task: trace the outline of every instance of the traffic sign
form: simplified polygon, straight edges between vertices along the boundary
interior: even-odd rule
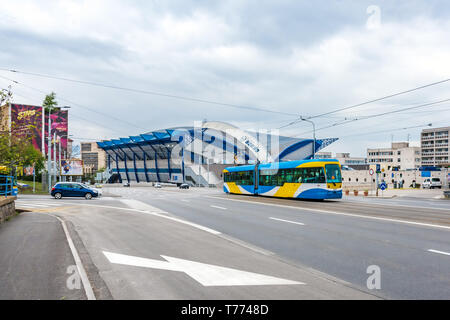
[[[369,173],[372,177],[374,175],[374,171],[375,170],[371,169],[370,168]]]
[[[382,191],[386,190],[387,188],[387,184],[384,182],[382,182],[379,187]]]
[[[377,173],[381,173],[381,165],[380,164],[376,164],[376,171]]]

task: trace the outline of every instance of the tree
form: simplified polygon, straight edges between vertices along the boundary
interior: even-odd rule
[[[11,131],[4,132],[0,133],[0,165],[9,168],[9,173],[15,177],[17,168],[17,167],[34,166],[37,173],[44,168],[44,158],[41,152],[35,149],[31,141],[31,137],[27,130],[15,130],[15,124],[11,123]],[[30,130],[32,125],[27,126]]]
[[[11,175],[16,176],[17,167],[34,166],[37,170],[41,170],[43,168],[44,158],[41,153],[41,152],[35,149],[32,143],[32,129],[36,128],[36,123],[17,124],[11,120],[11,126],[0,133],[0,167],[4,168],[6,167]],[[1,101],[6,101],[8,104],[12,97],[11,89],[7,90],[0,90],[1,94],[0,97]]]
[[[58,104],[56,100],[56,94],[53,92],[49,93],[51,94],[46,95],[46,96],[43,102],[43,105],[45,112],[51,112]]]
[[[12,97],[11,86],[9,86],[8,89],[0,89],[0,106],[2,106],[5,101],[8,105]]]

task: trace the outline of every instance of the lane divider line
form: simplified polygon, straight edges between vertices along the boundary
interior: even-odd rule
[[[428,252],[436,253],[439,254],[446,255],[450,256],[450,253],[448,252],[440,251],[432,249],[429,249]]]
[[[291,221],[277,218],[271,217],[269,219],[277,221],[284,222],[288,223],[295,224],[303,226],[305,226],[305,224],[300,222]]]
[[[59,220],[62,225],[65,235],[73,257],[77,267],[78,273],[82,281],[86,296],[88,300],[96,300],[96,298],[91,285],[84,267],[79,256],[78,252],[68,231],[66,224],[64,220],[54,215],[46,214],[53,217]]]
[[[235,199],[222,198],[214,196],[205,196],[209,198],[213,198],[219,200],[224,200],[242,202],[259,205],[265,205],[279,207],[287,208],[297,210],[317,212],[325,214],[330,214],[361,218],[400,223],[421,226],[450,230],[450,226],[446,226],[435,224],[424,223],[404,220],[371,216],[362,215],[356,214],[346,213],[331,211],[318,209],[295,207],[286,205],[282,205],[269,203],[263,203],[245,200]]]
[[[223,207],[212,205],[210,205],[210,207],[222,210],[226,210],[228,209]]]

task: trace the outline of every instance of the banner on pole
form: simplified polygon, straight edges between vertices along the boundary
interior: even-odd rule
[[[69,159],[65,160],[61,160],[61,175],[64,176],[82,176],[83,174],[83,161],[78,159]]]

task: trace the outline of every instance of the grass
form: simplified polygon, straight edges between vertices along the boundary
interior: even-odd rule
[[[42,183],[37,181],[35,183],[35,191],[33,194],[33,182],[27,181],[23,181],[19,180],[18,182],[26,184],[30,186],[29,188],[25,188],[19,189],[19,194],[29,194],[44,195],[48,195],[48,191],[42,191]]]

